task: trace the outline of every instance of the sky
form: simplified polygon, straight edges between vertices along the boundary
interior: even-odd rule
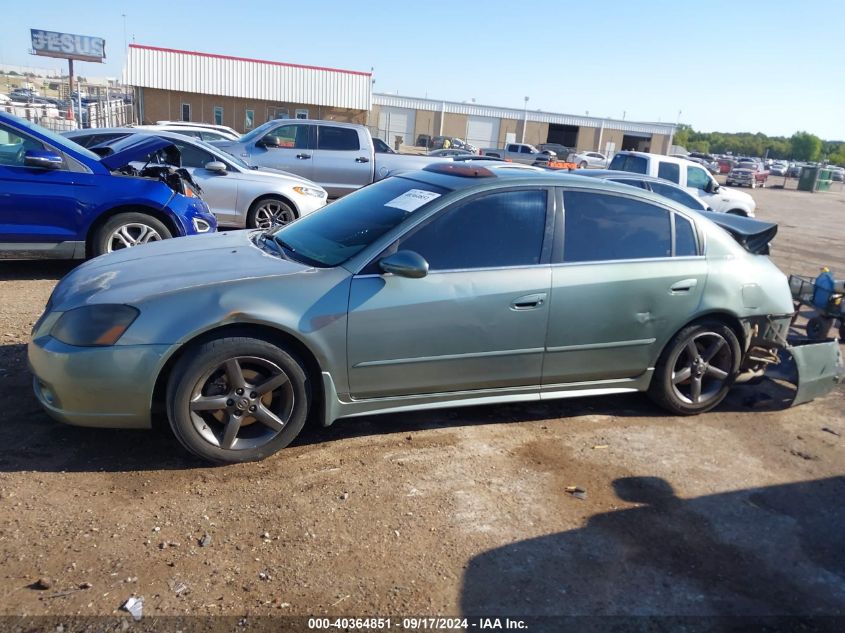
[[[505,0],[392,0],[295,2],[243,0],[162,1],[40,0],[33,2],[4,2],[0,63],[51,68],[66,68],[66,62],[30,55],[29,28],[103,37],[106,41],[106,64],[79,63],[76,73],[89,76],[120,76],[125,57],[124,38],[138,44],[374,72],[376,92],[522,108],[528,95],[528,109],[634,120],[688,123],[698,131],[752,132],[788,136],[801,129],[831,140],[845,140],[845,3],[838,0],[703,0],[606,0],[589,2]]]

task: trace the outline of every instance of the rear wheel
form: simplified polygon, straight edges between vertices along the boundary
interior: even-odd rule
[[[96,232],[92,241],[92,255],[96,256],[172,237],[171,232],[162,222],[151,216],[137,212],[130,212],[117,214],[105,222]]]
[[[579,166],[579,168],[583,169],[587,168],[588,164],[586,161],[581,161],[578,166]]]
[[[806,327],[807,336],[812,339],[818,340],[826,338],[832,324],[832,319],[820,316],[816,316],[808,320]]]
[[[263,197],[254,202],[249,210],[246,223],[248,228],[268,229],[286,224],[296,219],[296,214],[292,207],[284,201],[276,197]]]
[[[219,463],[245,462],[263,459],[288,445],[302,429],[310,407],[310,387],[304,367],[294,355],[264,340],[244,337],[231,337],[206,342],[181,358],[172,372],[167,389],[168,418],[174,433],[183,446],[203,459]]]
[[[658,362],[648,393],[655,403],[673,413],[681,415],[692,415],[705,412],[717,406],[727,394],[739,370],[741,351],[736,335],[729,327],[719,321],[704,321],[686,327],[676,334],[667,346]]]

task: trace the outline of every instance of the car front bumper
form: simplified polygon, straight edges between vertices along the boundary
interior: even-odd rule
[[[165,356],[170,347],[166,345],[118,345],[106,347],[79,347],[67,345],[48,335],[32,340],[28,347],[28,360],[33,379],[34,392],[41,405],[52,418],[66,423],[81,426],[116,428],[151,428],[151,404],[154,385]]]

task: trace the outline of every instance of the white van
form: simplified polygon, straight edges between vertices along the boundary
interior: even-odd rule
[[[754,218],[756,206],[754,199],[746,193],[720,185],[707,170],[699,164],[685,159],[656,154],[630,151],[622,151],[615,154],[608,169],[637,173],[668,180],[688,189],[692,193],[697,196],[715,211]]]

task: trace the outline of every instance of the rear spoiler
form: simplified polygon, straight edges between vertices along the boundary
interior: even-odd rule
[[[753,254],[769,255],[769,244],[778,232],[778,224],[736,215],[709,211],[703,212],[704,216],[728,232],[744,249]]]

